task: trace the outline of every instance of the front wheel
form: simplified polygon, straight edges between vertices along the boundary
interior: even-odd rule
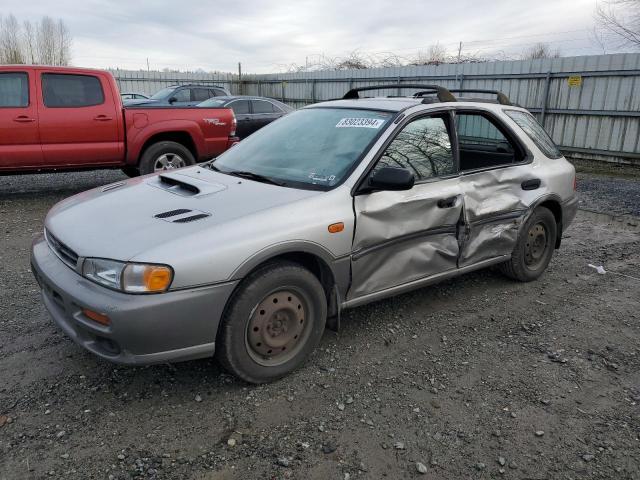
[[[544,207],[537,207],[523,227],[510,260],[500,265],[502,272],[511,278],[524,282],[532,281],[538,278],[546,269],[551,259],[555,247],[557,232],[557,224],[554,216],[550,210]]]
[[[195,164],[195,159],[191,152],[183,145],[176,142],[168,141],[161,141],[148,147],[144,152],[140,160],[139,169],[142,175],[185,167]]]
[[[313,273],[298,264],[290,262],[279,262],[265,265],[247,277],[232,298],[222,319],[218,334],[216,355],[221,364],[229,371],[247,382],[258,384],[275,380],[287,374],[302,364],[319,342],[324,332],[327,313],[327,303],[323,288]]]

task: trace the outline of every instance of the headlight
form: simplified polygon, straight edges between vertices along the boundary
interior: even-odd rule
[[[83,263],[82,270],[83,276],[106,287],[130,293],[156,293],[166,291],[169,287],[173,278],[173,271],[170,267],[163,265],[127,263],[111,260],[95,258],[86,258]]]

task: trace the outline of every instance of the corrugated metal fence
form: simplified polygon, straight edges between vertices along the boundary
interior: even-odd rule
[[[472,88],[501,90],[513,101],[533,112],[566,154],[576,157],[619,162],[640,163],[640,54],[618,54],[596,56],[454,65],[397,67],[393,68],[243,76],[242,93],[273,97],[297,107],[322,100],[341,97],[349,88],[386,83],[436,83],[448,88]],[[402,94],[402,89],[395,92],[379,94]]]
[[[112,70],[122,91],[135,91],[150,94],[168,85],[180,83],[215,84],[225,86],[235,93],[267,96],[279,99],[295,107],[324,100],[341,97],[349,88],[380,84],[413,83],[436,83],[449,88],[475,88],[501,90],[513,101],[531,110],[567,155],[591,159],[640,164],[640,54],[616,54],[609,55],[455,65],[421,66],[359,70],[327,71],[281,74],[243,75],[241,83],[235,73],[180,73]],[[382,94],[395,94],[410,93],[399,88],[396,92],[378,92]]]
[[[229,73],[217,72],[212,73],[202,72],[166,72],[139,70],[139,71],[112,69],[110,71],[115,78],[119,86],[121,92],[127,92],[142,93],[147,95],[151,95],[163,88],[171,85],[192,83],[223,86],[231,89],[231,85],[238,80],[237,75]]]

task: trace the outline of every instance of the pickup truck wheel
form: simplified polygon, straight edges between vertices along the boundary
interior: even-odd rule
[[[500,265],[502,272],[510,278],[524,282],[532,281],[538,278],[546,269],[551,259],[555,246],[557,230],[557,226],[555,218],[551,211],[544,207],[537,207],[523,227],[520,234],[510,260]]]
[[[178,143],[170,141],[161,141],[150,146],[145,150],[140,160],[139,167],[140,173],[144,175],[157,172],[179,168],[195,164],[195,160],[191,152],[184,146]]]
[[[265,265],[246,278],[233,296],[225,312],[219,329],[216,355],[221,364],[229,371],[245,381],[257,384],[275,380],[287,374],[299,366],[319,343],[324,331],[327,313],[327,303],[322,285],[312,273],[298,264],[290,262],[279,262]]]

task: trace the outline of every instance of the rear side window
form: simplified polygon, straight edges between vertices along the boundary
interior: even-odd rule
[[[456,172],[455,164],[450,139],[445,120],[439,117],[428,117],[415,120],[405,126],[389,145],[375,167],[374,171],[384,167],[406,168],[414,174],[417,181],[435,177],[450,175]]]
[[[252,103],[253,109],[253,113],[256,114],[274,113],[275,111],[274,106],[269,102],[258,100],[253,100]]]
[[[210,90],[205,88],[195,88],[191,90],[192,98],[193,101],[201,102],[207,100],[212,96]]]
[[[46,73],[42,75],[42,82],[43,98],[45,106],[52,108],[69,107],[85,107],[99,105],[104,103],[104,95],[100,81],[97,77],[88,75],[62,74],[54,74]]]
[[[505,112],[530,138],[541,151],[549,158],[560,158],[562,155],[558,148],[550,137],[542,127],[531,114],[525,112],[514,110],[505,110]]]
[[[246,100],[239,100],[231,103],[228,106],[232,108],[232,109],[236,115],[243,114],[249,114],[249,102]]]
[[[459,143],[460,165],[460,170],[465,171],[502,166],[512,164],[522,160],[522,153],[503,132],[493,120],[482,114],[474,112],[458,112],[455,117]]]
[[[0,107],[27,107],[29,103],[29,98],[28,75],[23,72],[17,72],[13,73],[0,73]]]
[[[210,91],[210,95],[211,97],[216,96],[227,96],[228,94],[224,90],[218,89],[213,89]]]

